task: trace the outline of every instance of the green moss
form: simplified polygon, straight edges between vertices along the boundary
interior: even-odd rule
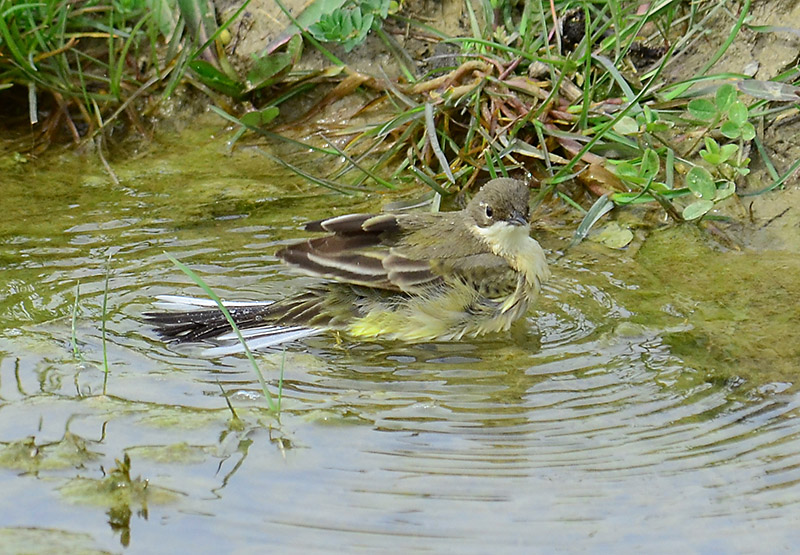
[[[157,446],[146,446],[134,447],[128,450],[130,454],[134,455],[138,458],[143,458],[162,463],[187,464],[199,463],[206,459],[208,450],[206,447],[192,446],[184,442],[174,444]]]
[[[59,552],[85,555],[101,555],[109,552],[94,548],[94,542],[90,534],[46,528],[8,528],[0,528],[0,543],[5,553],[46,554],[52,554],[56,545]]]
[[[795,382],[797,374],[797,362],[800,358],[800,328],[797,324],[797,300],[800,296],[800,260],[795,253],[776,251],[754,252],[733,252],[719,250],[702,232],[691,226],[677,226],[653,234],[638,253],[637,262],[658,280],[662,301],[685,316],[689,329],[664,333],[664,340],[687,365],[702,369],[711,376],[721,376],[725,379],[742,378],[757,384],[774,381]],[[636,318],[647,321],[649,314],[641,312]]]

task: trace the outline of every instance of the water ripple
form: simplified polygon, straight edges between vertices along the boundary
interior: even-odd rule
[[[151,507],[150,524],[186,540],[244,550],[256,544],[298,550],[454,550],[471,552],[563,549],[565,545],[591,550],[639,550],[655,542],[666,551],[681,547],[675,531],[692,538],[699,551],[757,551],[766,537],[783,546],[798,538],[795,523],[800,510],[800,401],[792,385],[779,380],[750,383],[691,362],[669,342],[670,333],[696,333],[685,301],[661,298],[645,273],[632,280],[632,262],[623,259],[561,260],[553,265],[554,276],[530,316],[508,335],[452,344],[338,343],[322,335],[282,352],[259,353],[258,360],[274,392],[281,366],[285,368],[282,424],[268,418],[258,382],[244,358],[204,359],[196,346],[166,346],[141,321],[155,294],[200,292],[165,258],[164,250],[188,263],[224,298],[281,298],[308,282],[285,274],[272,253],[290,237],[285,214],[255,206],[252,213],[237,208],[227,215],[207,199],[189,202],[184,213],[168,203],[170,193],[140,194],[130,190],[112,202],[81,199],[88,221],[74,219],[75,208],[54,209],[46,228],[3,235],[0,256],[7,262],[0,283],[0,456],[16,442],[33,437],[44,455],[70,432],[88,440],[107,470],[126,452],[133,455],[136,473],[181,492],[184,500],[175,507]],[[48,475],[43,468],[2,479],[7,499],[32,500],[23,490],[50,497],[52,484],[68,474],[102,476],[99,463],[89,462]],[[202,453],[199,463],[148,458],[148,449],[185,444]],[[41,522],[63,522],[71,513],[96,516],[97,510],[55,504]],[[164,536],[151,530],[141,536],[140,549],[158,548]],[[100,322],[107,275],[109,291],[105,341]],[[330,208],[324,198],[317,209],[291,216],[310,220]],[[79,280],[80,288],[74,345],[71,317]],[[244,429],[235,427],[224,394],[241,416]],[[18,518],[7,500],[0,503],[0,515]],[[99,534],[107,519],[103,514],[91,533]]]

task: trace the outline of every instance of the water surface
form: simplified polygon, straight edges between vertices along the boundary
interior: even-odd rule
[[[800,350],[796,300],[800,295],[800,262],[796,252],[726,252],[692,227],[654,229],[639,247],[617,252],[588,242],[564,254],[565,240],[546,221],[536,233],[551,257],[553,276],[541,302],[514,333],[452,344],[351,343],[326,335],[257,356],[274,392],[282,364],[286,381],[280,423],[271,416],[246,359],[234,356],[209,361],[195,346],[164,346],[140,320],[157,293],[201,294],[163,255],[167,251],[195,269],[224,299],[270,299],[289,294],[309,281],[288,275],[272,256],[278,246],[301,235],[301,222],[335,212],[376,210],[401,194],[350,197],[306,186],[251,147],[229,153],[216,128],[201,128],[179,137],[163,137],[134,155],[110,159],[122,185],[115,187],[94,156],[68,153],[10,169],[1,176],[3,217],[0,221],[0,454],[0,542],[8,551],[51,552],[54,546],[70,551],[323,552],[459,551],[464,553],[553,551],[748,552],[790,548],[800,542],[800,400],[795,386]],[[110,371],[104,396],[102,309],[106,272],[109,276],[105,348]],[[297,165],[308,162],[309,154],[279,152]],[[80,286],[73,351],[72,315],[79,281]],[[240,418],[233,420],[223,390]]]

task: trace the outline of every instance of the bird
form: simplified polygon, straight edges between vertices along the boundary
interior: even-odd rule
[[[486,183],[461,211],[423,212],[342,215],[307,223],[304,230],[324,234],[279,249],[275,256],[292,268],[319,280],[299,294],[275,301],[249,302],[223,302],[253,351],[331,331],[359,340],[394,340],[411,343],[455,341],[508,330],[536,300],[550,273],[543,248],[530,234],[529,186],[513,178],[495,178]],[[144,314],[164,339],[179,342],[212,341],[217,346],[206,350],[208,355],[222,355],[244,350],[223,313],[212,300],[168,295],[158,297],[157,307],[169,310]]]

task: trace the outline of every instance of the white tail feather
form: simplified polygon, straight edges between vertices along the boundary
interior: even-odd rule
[[[189,310],[201,308],[218,308],[217,303],[211,299],[172,295],[158,295],[154,304],[156,307],[167,310]],[[223,301],[223,305],[227,308],[267,306],[273,303],[273,301]]]
[[[250,351],[272,347],[320,334],[323,331],[299,326],[283,326],[267,325],[258,327],[239,330],[245,340]],[[218,308],[217,303],[211,299],[172,295],[159,295],[153,306],[170,311],[187,311]],[[244,349],[235,332],[231,331],[210,340],[218,345],[203,350],[202,355],[208,357],[216,357],[231,354],[244,353]],[[237,308],[260,307],[271,305],[274,301],[223,301],[223,305],[227,308]]]
[[[276,326],[268,327],[242,330],[242,334],[246,339],[247,346],[252,351],[274,347],[284,343],[298,340],[324,333],[318,329],[295,327],[283,328]],[[232,332],[217,339],[227,343],[204,350],[202,354],[207,357],[214,357],[244,352],[244,348]]]

